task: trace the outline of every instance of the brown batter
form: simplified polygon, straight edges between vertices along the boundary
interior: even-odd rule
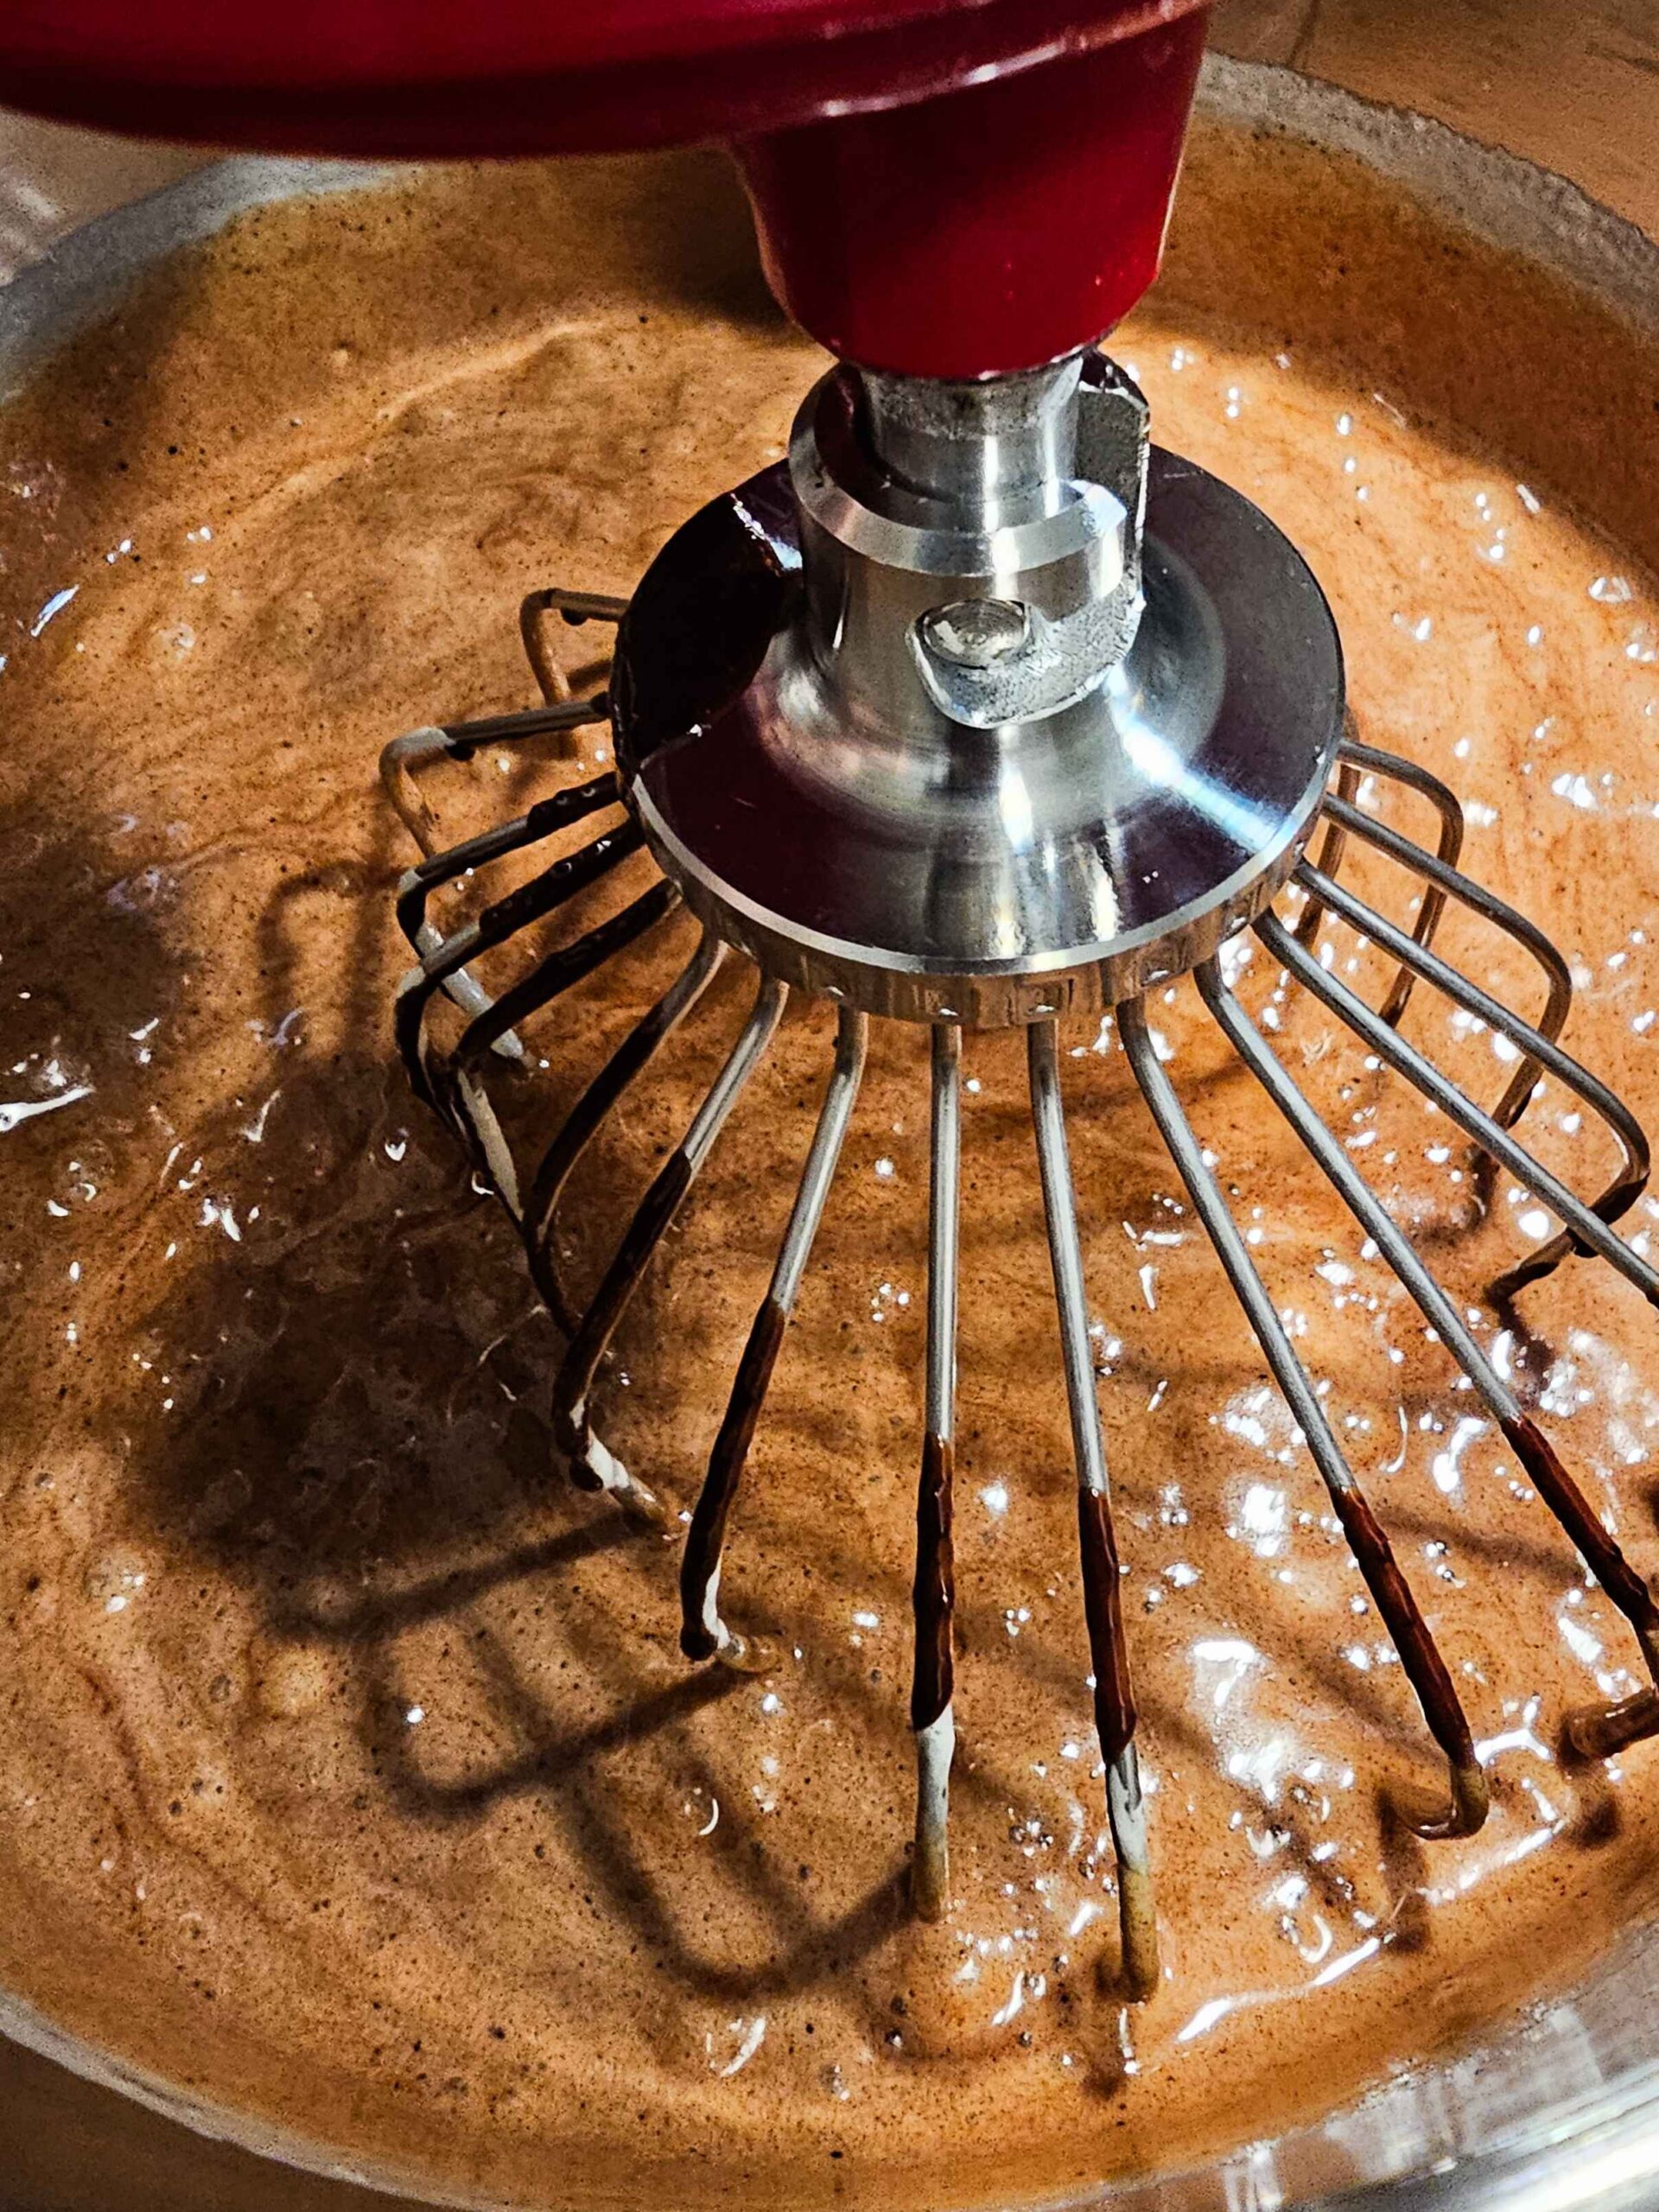
[[[4,422],[0,1980],[91,2040],[216,2102],[273,2118],[352,2160],[535,2202],[1033,2198],[1128,2170],[1174,2166],[1332,2108],[1365,2084],[1559,1985],[1647,1904],[1659,1840],[1659,1750],[1564,1772],[1554,1751],[1567,1707],[1637,1686],[1634,1642],[1521,1480],[1513,1456],[1241,1071],[1187,988],[1149,1009],[1277,1297],[1447,1654],[1492,1787],[1486,1830],[1465,1844],[1419,1845],[1389,1816],[1389,1793],[1441,1777],[1313,1471],[1128,1078],[1109,1023],[1071,1034],[1065,1077],[1117,1503],[1167,1979],[1144,2009],[1115,1996],[1103,1804],[1085,1679],[1074,1493],[1023,1068],[1017,1039],[969,1039],[957,1532],[958,1755],[951,1911],[936,1929],[904,1911],[910,1549],[919,1433],[927,1138],[925,1065],[908,1033],[884,1028],[735,1515],[723,1589],[734,1624],[778,1635],[778,1672],[741,1678],[680,1658],[672,1550],[572,1495],[545,1421],[557,1340],[508,1232],[410,1105],[385,1016],[404,963],[389,888],[410,855],[373,780],[379,742],[397,728],[527,702],[512,610],[553,580],[622,592],[697,501],[777,453],[817,358],[766,307],[724,173],[708,160],[437,176],[249,219],[163,274]],[[1199,139],[1171,283],[1120,340],[1167,442],[1255,496],[1307,552],[1336,602],[1363,733],[1451,777],[1469,805],[1473,872],[1543,917],[1575,963],[1569,1042],[1659,1122],[1659,611],[1638,554],[1571,519],[1554,429],[1510,365],[1484,383],[1433,353],[1446,305],[1413,257],[1423,237],[1358,172],[1213,130]],[[828,1066],[824,1011],[793,1009],[620,1339],[598,1411],[609,1442],[677,1503],[689,1506],[775,1245]],[[1464,1302],[1551,1226],[1500,1179],[1484,1226],[1470,1160],[1257,953],[1239,986],[1332,1123]],[[1659,1357],[1641,1300],[1601,1268],[1573,1263],[1481,1333],[1645,1569]],[[593,1281],[652,1166],[679,1133],[747,999],[733,964],[632,1095],[577,1189],[569,1266]],[[680,920],[532,1033],[550,1065],[516,1089],[525,1131],[543,1133],[686,952]],[[1497,353],[1522,304],[1544,354],[1592,319],[1492,258],[1441,238]],[[570,769],[488,754],[429,785],[447,835],[517,810]],[[1488,1037],[1420,993],[1409,1033],[1491,1099],[1507,1078]],[[1548,1084],[1525,1127],[1587,1192],[1611,1149]],[[1328,345],[1362,240],[1380,369]],[[1472,925],[1445,946],[1528,1007],[1527,967]],[[1339,929],[1331,952],[1376,995],[1385,979]],[[1355,874],[1402,912],[1410,888],[1382,866]],[[1219,320],[1248,257],[1249,327]]]

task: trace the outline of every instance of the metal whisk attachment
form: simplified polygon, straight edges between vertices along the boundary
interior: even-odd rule
[[[526,713],[412,732],[382,757],[388,791],[423,852],[400,886],[397,918],[420,960],[398,987],[395,1029],[410,1077],[518,1225],[536,1287],[568,1342],[553,1390],[554,1434],[575,1481],[659,1527],[674,1525],[653,1491],[606,1446],[594,1411],[607,1349],[629,1302],[798,988],[839,1003],[834,1056],[799,1185],[690,1520],[680,1574],[684,1654],[744,1669],[766,1665],[767,1648],[728,1622],[720,1591],[724,1535],[856,1102],[872,1016],[930,1025],[931,1111],[925,1433],[918,1489],[912,1721],[918,1763],[912,1901],[931,1920],[949,1904],[948,1805],[954,1745],[952,1503],[963,1027],[1022,1025],[1074,1452],[1087,1639],[1117,1878],[1125,1988],[1144,1996],[1158,1978],[1156,1923],[1119,1567],[1060,1079],[1059,1025],[1072,1011],[1112,1007],[1132,1073],[1317,1469],[1449,1771],[1446,1798],[1400,1809],[1424,1837],[1468,1835],[1485,1819],[1488,1789],[1452,1675],[1268,1291],[1148,1032],[1143,994],[1191,973],[1204,1006],[1488,1408],[1534,1487],[1637,1636],[1654,1686],[1571,1724],[1580,1752],[1604,1757],[1659,1731],[1659,1608],[1529,1413],[1224,978],[1221,945],[1251,927],[1273,963],[1555,1217],[1560,1231],[1490,1288],[1500,1304],[1574,1254],[1601,1258],[1659,1304],[1659,1274],[1614,1230],[1648,1182],[1649,1145],[1629,1109],[1560,1046],[1572,985],[1562,956],[1531,923],[1459,869],[1463,811],[1437,778],[1344,732],[1339,647],[1318,585],[1266,518],[1202,471],[1147,448],[1141,395],[1097,354],[1027,377],[957,387],[834,372],[803,406],[789,460],[701,511],[664,549],[630,603],[551,591],[525,601],[524,633],[546,703]],[[632,1214],[590,1300],[578,1310],[558,1276],[559,1204],[578,1158],[734,950],[755,968],[754,1005],[707,1095]],[[685,900],[704,926],[690,961],[588,1084],[539,1158],[521,1173],[489,1098],[492,1064],[524,1058],[517,1031]],[[614,731],[618,766],[443,853],[413,777],[421,764],[601,722]],[[1508,1041],[1519,1058],[1501,1100],[1482,1107],[1398,1031],[1419,983]],[[1542,1165],[1515,1134],[1541,1074],[1568,1089],[1618,1147],[1618,1173],[1587,1202]],[[609,918],[543,953],[493,996],[472,968],[539,925],[645,847],[663,875]],[[1448,902],[1500,931],[1539,969],[1547,1002],[1535,1025],[1446,961],[1433,944]],[[444,935],[428,914],[435,893],[588,820],[598,834]],[[570,700],[542,628],[554,618],[620,624],[607,691]],[[1421,887],[1414,926],[1402,930],[1341,880],[1351,843],[1383,854]],[[1313,950],[1327,916],[1387,956],[1394,980],[1376,1010]],[[1358,804],[1363,779],[1427,800],[1440,821],[1433,851]],[[461,1020],[458,1038],[441,1045],[431,1015],[442,993]],[[1294,927],[1273,906],[1287,885],[1306,895]]]

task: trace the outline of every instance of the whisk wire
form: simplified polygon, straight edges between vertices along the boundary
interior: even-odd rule
[[[1558,1039],[1573,1001],[1571,972],[1562,954],[1541,930],[1492,892],[1386,824],[1332,797],[1325,803],[1327,812],[1360,838],[1427,880],[1444,899],[1449,896],[1503,931],[1532,957],[1546,976],[1548,1001],[1535,1026],[1551,1042]],[[1540,1072],[1536,1060],[1523,1055],[1492,1115],[1503,1128],[1512,1127],[1529,1101]],[[1421,934],[1414,939],[1420,950],[1426,949]],[[1402,964],[1408,975],[1419,972]]]
[[[632,816],[544,868],[445,936],[429,916],[433,893],[624,801],[615,771],[587,779],[444,851],[415,772],[425,764],[605,721],[608,695],[575,699],[549,643],[549,623],[618,622],[626,601],[556,588],[525,597],[520,632],[545,704],[530,710],[409,732],[384,748],[381,779],[423,856],[400,882],[396,915],[421,963],[399,984],[393,1028],[415,1091],[454,1128],[520,1230],[536,1287],[568,1341],[551,1395],[554,1433],[574,1480],[662,1529],[671,1516],[594,1433],[590,1402],[616,1327],[783,1017],[786,985],[762,974],[751,1014],[679,1142],[647,1186],[586,1308],[579,1311],[559,1278],[560,1204],[575,1165],[629,1088],[704,994],[726,948],[707,924],[691,957],[580,1093],[536,1164],[522,1205],[514,1160],[483,1079],[491,1056],[524,1059],[516,1027],[671,914],[681,894],[665,877],[492,997],[468,965],[555,913],[639,851],[644,841]],[[1599,1254],[1657,1304],[1659,1274],[1611,1229],[1646,1185],[1650,1160],[1640,1124],[1557,1040],[1571,1003],[1571,971],[1546,935],[1459,869],[1465,816],[1453,791],[1426,769],[1358,741],[1351,728],[1336,748],[1337,786],[1324,798],[1319,859],[1297,864],[1306,902],[1294,931],[1267,912],[1255,925],[1268,950],[1367,1047],[1412,1084],[1495,1161],[1558,1214],[1563,1230],[1492,1286],[1501,1300],[1548,1272],[1571,1251]],[[1039,1017],[1027,1031],[1030,1091],[1076,1465],[1084,1608],[1118,1890],[1125,1989],[1147,1996],[1159,1980],[1157,1931],[1116,1546],[1061,1085],[1057,1021]],[[961,1028],[953,1016],[932,1023],[925,1426],[918,1492],[911,1718],[918,1765],[912,1905],[923,1919],[940,1918],[949,1902],[948,1810],[955,1738],[953,1502],[961,1173]],[[1138,1087],[1298,1427],[1451,1774],[1451,1802],[1405,1815],[1426,1836],[1467,1834],[1485,1817],[1487,1787],[1451,1675],[1271,1300],[1154,1047],[1139,999],[1118,1007],[1119,1028]],[[1654,1687],[1572,1719],[1569,1738],[1586,1756],[1606,1757],[1659,1728],[1659,1606],[1453,1304],[1208,959],[1196,969],[1197,986],[1212,1017],[1452,1355],[1503,1433],[1529,1479],[1639,1640]],[[866,1064],[868,1020],[842,1006],[831,1071],[767,1291],[757,1309],[693,1511],[681,1564],[682,1646],[689,1657],[765,1666],[771,1646],[731,1629],[720,1610],[720,1578],[728,1522],[839,1161]],[[1521,1058],[1496,1109],[1478,1108],[1397,1029],[1419,981],[1508,1039]],[[1510,1135],[1543,1071],[1606,1125],[1621,1152],[1618,1173],[1586,1206]],[[1548,1001],[1535,1026],[1439,957],[1432,944],[1451,900],[1505,932],[1545,975]],[[1337,873],[1353,839],[1408,869],[1422,887],[1414,924],[1402,930],[1340,883]],[[1327,913],[1374,943],[1395,966],[1376,1011],[1324,967],[1313,949]],[[1426,798],[1439,821],[1433,850],[1361,809],[1371,777]],[[467,1017],[458,1044],[447,1054],[432,1046],[426,1017],[439,990]]]
[[[1489,1796],[1467,1720],[1450,1675],[1388,1541],[1338,1442],[1313,1384],[1303,1368],[1154,1046],[1140,1001],[1128,1001],[1119,1008],[1120,1032],[1137,1083],[1197,1212],[1328,1491],[1336,1516],[1419,1700],[1428,1728],[1447,1760],[1451,1787],[1449,1808],[1408,1810],[1407,1823],[1427,1838],[1472,1834],[1484,1820]]]
[[[1078,1490],[1079,1544],[1097,1733],[1106,1769],[1108,1815],[1116,1858],[1123,1976],[1128,1995],[1138,1999],[1150,1994],[1159,1978],[1158,1936],[1145,1805],[1135,1736],[1137,1724],[1122,1604],[1121,1572],[1110,1504],[1109,1476],[1089,1332],[1088,1306],[1058,1068],[1057,1023],[1037,1020],[1027,1029],[1029,1083]]]
[[[524,1211],[524,1233],[533,1279],[555,1321],[567,1339],[574,1336],[581,1320],[560,1280],[556,1246],[558,1209],[567,1182],[586,1148],[622,1096],[697,1002],[724,958],[725,946],[712,931],[704,928],[692,957],[662,996],[631,1029],[570,1109],[533,1172]]]
[[[790,1317],[792,1313],[837,1166],[861,1081],[868,1046],[868,1020],[855,1009],[842,1008],[830,1076],[767,1292],[756,1313],[691,1517],[681,1567],[682,1650],[694,1661],[717,1656],[733,1666],[754,1667],[770,1655],[756,1641],[730,1630],[719,1608],[719,1590],[726,1529]]]
[[[1645,1186],[1649,1166],[1646,1140],[1624,1103],[1554,1043],[1431,952],[1425,952],[1382,917],[1305,863],[1297,873],[1319,889],[1331,906],[1390,954],[1408,958],[1416,972],[1530,1055],[1607,1124],[1625,1156],[1626,1167],[1593,1209],[1579,1198],[1486,1111],[1478,1107],[1423,1054],[1378,1017],[1353,990],[1304,950],[1270,912],[1257,918],[1256,931],[1270,953],[1382,1058],[1392,1065],[1513,1177],[1541,1200],[1573,1234],[1575,1249],[1604,1256],[1653,1303],[1659,1303],[1659,1274],[1607,1225],[1604,1207],[1617,1219]]]
[[[614,625],[626,610],[627,601],[615,596],[550,586],[531,591],[521,601],[519,613],[520,639],[544,700],[553,705],[570,699],[569,681],[552,654],[546,637],[546,617],[557,613],[569,627],[578,627],[593,620]]]
[[[427,917],[431,891],[534,842],[551,826],[532,810],[510,822],[484,831],[445,851],[434,852],[430,837],[420,837],[425,856],[400,878],[396,910],[397,921],[415,952],[423,958],[439,951],[442,936]],[[485,1011],[491,1002],[488,995],[464,966],[446,977],[442,988],[454,1004],[469,1017]],[[620,798],[614,773],[596,781],[604,788],[604,796],[594,796],[594,785],[560,795],[566,801],[566,819],[572,820]],[[495,1047],[505,1058],[522,1063],[524,1047],[514,1033],[507,1032]],[[383,771],[388,756],[407,741],[397,740],[382,756]],[[415,733],[442,738],[444,732]]]
[[[775,1034],[787,997],[787,986],[762,975],[751,1014],[685,1132],[642,1198],[567,1350],[553,1389],[552,1410],[555,1442],[568,1457],[571,1478],[581,1488],[607,1491],[653,1516],[662,1512],[655,1498],[606,1446],[593,1427],[588,1406],[594,1382],[615,1330],[653,1255],[675,1219],[699,1171]]]
[[[422,1038],[426,1014],[433,995],[481,952],[493,950],[531,924],[545,918],[594,883],[639,846],[641,836],[630,822],[547,868],[431,947],[399,984],[394,1010],[394,1030],[416,1095],[428,1098]],[[519,843],[538,842],[574,817],[566,813],[537,826]],[[493,1001],[471,1018],[483,1020]]]
[[[378,762],[381,782],[394,810],[424,856],[432,857],[437,844],[438,827],[416,780],[414,771],[440,758],[466,760],[480,744],[511,744],[543,735],[562,735],[579,727],[607,720],[608,702],[604,693],[582,700],[572,700],[567,696],[537,708],[453,724],[422,726],[390,741],[382,749]]]
[[[1324,833],[1318,865],[1330,877],[1337,874],[1347,845],[1347,827],[1331,802],[1334,799],[1353,806],[1362,794],[1364,777],[1368,775],[1414,791],[1429,801],[1440,821],[1437,858],[1448,866],[1459,859],[1465,825],[1463,810],[1456,796],[1442,780],[1417,764],[1366,744],[1352,734],[1351,721],[1338,747],[1338,779],[1335,792],[1327,794],[1322,810]],[[1425,887],[1412,933],[1422,946],[1432,943],[1445,909],[1445,893],[1432,882]],[[1381,1010],[1382,1020],[1397,1026],[1409,1001],[1415,979],[1409,969],[1400,964],[1395,969]],[[1299,942],[1313,946],[1325,911],[1317,897],[1310,895],[1294,928]]]
[[[947,1902],[949,1880],[948,1822],[950,1776],[955,1745],[953,1492],[959,1255],[961,1030],[954,1022],[936,1022],[931,1028],[931,1154],[925,1433],[917,1497],[917,1548],[913,1590],[915,1641],[910,1714],[917,1754],[917,1803],[911,1892],[918,1914],[927,1921],[941,1918]]]
[[[1485,1403],[1548,1510],[1573,1543],[1601,1587],[1637,1632],[1647,1666],[1659,1687],[1659,1611],[1648,1584],[1636,1573],[1510,1386],[1500,1376],[1456,1308],[1326,1125],[1321,1121],[1221,977],[1217,962],[1201,963],[1195,976],[1204,1001],[1248,1069],[1262,1085]]]

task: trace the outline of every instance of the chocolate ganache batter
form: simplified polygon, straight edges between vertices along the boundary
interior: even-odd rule
[[[714,492],[777,456],[815,351],[776,318],[723,168],[711,158],[442,173],[270,209],[161,268],[110,325],[12,396],[0,432],[0,1983],[100,2047],[354,2161],[512,2201],[912,2206],[1022,2198],[1182,2163],[1332,2107],[1561,1985],[1649,1904],[1659,1841],[1659,1747],[1607,1767],[1563,1764],[1567,1710],[1639,1684],[1635,1641],[1537,1499],[1510,1444],[1232,1058],[1189,984],[1148,1006],[1176,1081],[1446,1656],[1494,1799],[1478,1837],[1421,1842],[1390,1809],[1443,1770],[1313,1469],[1132,1085],[1110,1019],[1066,1033],[1064,1065],[1151,1814],[1165,1979],[1147,2005],[1119,1990],[1077,1559],[1075,1490],[1019,1037],[966,1039],[957,1713],[950,1908],[934,1928],[905,1911],[912,1520],[920,1436],[927,1137],[925,1036],[885,1024],[731,1524],[723,1604],[778,1664],[743,1675],[686,1663],[677,1647],[676,1548],[571,1492],[551,1446],[546,1392],[560,1344],[506,1225],[419,1114],[389,1045],[393,886],[411,854],[374,775],[399,728],[528,703],[513,612],[549,582],[626,593],[667,532]],[[1659,1122],[1659,617],[1639,489],[1656,389],[1653,353],[1605,309],[1477,245],[1354,165],[1213,124],[1199,128],[1165,286],[1115,349],[1145,382],[1160,439],[1239,485],[1303,548],[1334,600],[1361,731],[1457,785],[1471,871],[1543,920],[1573,964],[1567,1042]],[[1554,1229],[1250,942],[1229,967],[1269,1038],[1459,1300],[1639,1567],[1659,1568],[1650,1491],[1659,1381],[1654,1317],[1605,1268],[1580,1261],[1501,1313],[1483,1287]],[[690,1506],[778,1239],[829,1066],[830,1010],[798,1001],[628,1317],[595,1417],[609,1442],[679,1509]],[[582,1170],[565,1217],[570,1275],[590,1287],[747,1003],[739,962],[630,1096]],[[542,1139],[686,953],[683,917],[525,1033],[536,1065],[496,1084],[504,1115]],[[446,842],[605,756],[601,730],[579,762],[487,749],[425,785]],[[1490,1103],[1513,1068],[1493,1037],[1420,988],[1406,1032]],[[1612,1148],[1556,1084],[1522,1128],[1552,1167],[1593,1192]],[[1448,918],[1445,949],[1530,1014],[1535,969],[1478,923]],[[1327,921],[1328,958],[1373,1000],[1380,959]],[[1408,912],[1413,887],[1351,850],[1352,880]],[[1424,836],[1419,801],[1367,799]]]

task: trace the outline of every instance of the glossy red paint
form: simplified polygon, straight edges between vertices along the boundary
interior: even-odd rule
[[[772,287],[793,319],[837,355],[865,366],[957,379],[1035,366],[1104,335],[1136,302],[1155,277],[1202,49],[1205,15],[1194,11],[1131,36],[909,105],[778,130],[739,143]]]
[[[414,156],[588,151],[713,139],[737,141],[774,289],[801,325],[848,359],[907,372],[964,378],[1035,365],[1100,336],[1131,306],[1154,275],[1201,45],[1204,0],[594,0],[586,8],[531,0],[14,0],[0,10],[0,102],[142,134],[279,149]]]

